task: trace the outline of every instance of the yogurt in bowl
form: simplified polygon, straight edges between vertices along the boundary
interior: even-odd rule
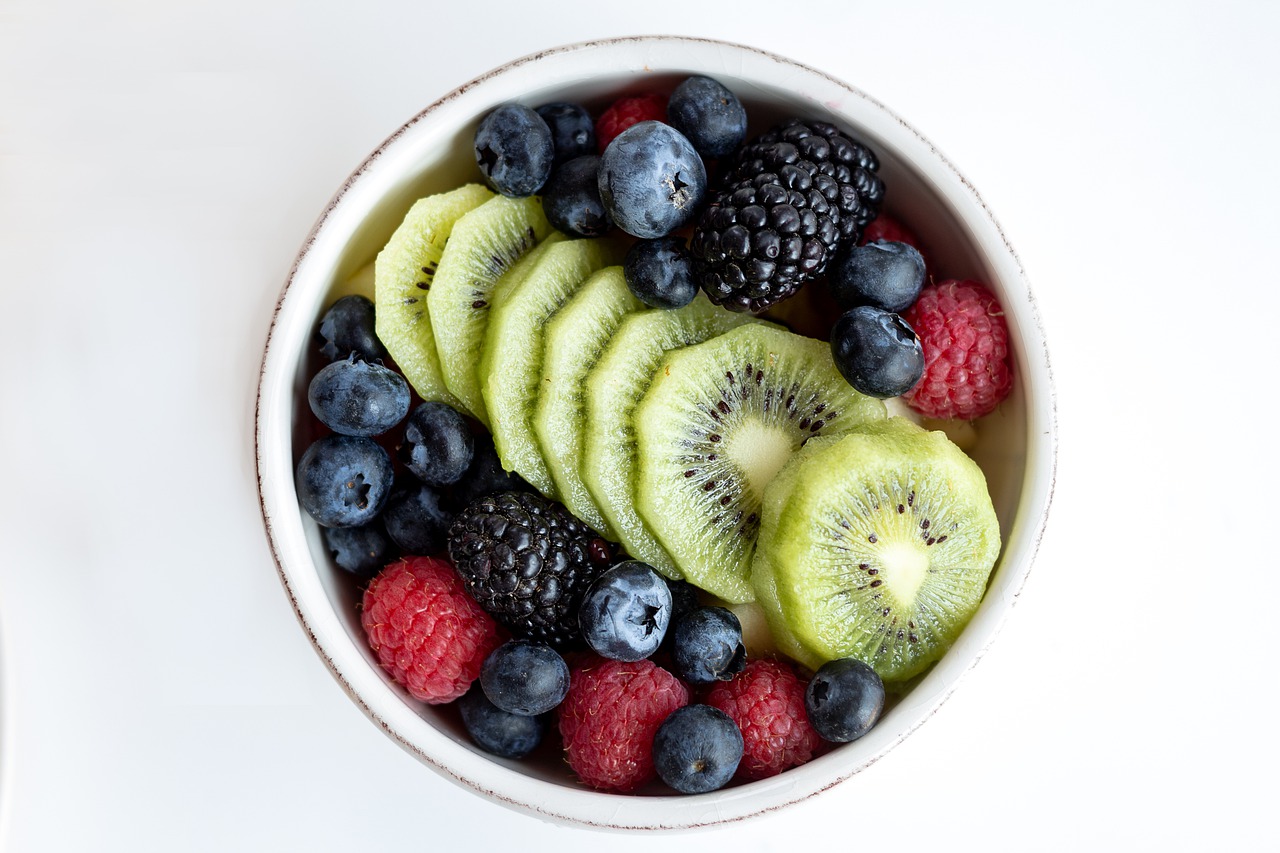
[[[264,521],[279,574],[302,627],[343,689],[374,723],[429,767],[490,799],[554,821],[620,829],[689,828],[739,820],[803,800],[868,767],[932,714],[981,655],[1006,617],[1030,569],[1047,516],[1056,459],[1053,388],[1045,342],[1033,297],[1016,256],[985,204],[974,189],[927,140],[882,105],[849,85],[798,63],[749,47],[682,37],[637,37],[570,45],[519,59],[456,89],[408,121],[362,163],[329,203],[299,253],[278,304],[264,356],[257,410],[257,464]],[[983,472],[999,524],[1003,547],[978,610],[946,653],[891,703],[871,732],[777,776],[698,795],[677,795],[657,786],[629,796],[592,790],[581,784],[551,746],[520,762],[496,758],[474,746],[452,708],[416,702],[379,664],[360,627],[360,583],[334,565],[319,528],[300,508],[294,477],[296,462],[319,433],[305,403],[309,381],[321,364],[313,341],[318,319],[339,294],[368,287],[359,275],[382,249],[415,200],[479,181],[472,141],[478,121],[500,104],[571,101],[597,112],[623,94],[668,91],[691,74],[712,77],[733,91],[747,108],[752,136],[789,115],[833,123],[875,150],[886,189],[885,211],[911,227],[927,250],[934,277],[982,280],[1003,306],[1015,379],[1013,391],[996,412],[977,421],[963,443]]]

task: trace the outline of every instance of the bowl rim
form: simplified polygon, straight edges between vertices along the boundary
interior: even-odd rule
[[[841,783],[874,763],[932,716],[978,662],[998,634],[1024,586],[1042,540],[1056,482],[1058,448],[1056,395],[1043,323],[1020,260],[986,202],[946,156],[901,117],[865,92],[823,71],[760,48],[699,36],[638,35],[582,41],[542,50],[509,61],[453,89],[404,122],[360,163],[327,203],[298,250],[276,302],[263,353],[254,413],[254,444],[259,503],[268,544],[279,578],[301,627],[328,670],[355,705],[391,739],[440,774],[489,799],[553,822],[614,830],[663,830],[700,828],[739,821],[793,805]],[[273,347],[285,304],[298,274],[348,194],[390,149],[424,119],[479,86],[539,60],[573,53],[665,44],[687,44],[745,53],[826,82],[892,121],[932,159],[930,177],[947,177],[952,204],[966,203],[990,235],[998,238],[1000,257],[992,256],[988,244],[980,249],[993,262],[1000,261],[1007,279],[1016,283],[1026,302],[1017,307],[1028,362],[1039,376],[1034,397],[1025,381],[1028,457],[1035,442],[1040,466],[1025,465],[1016,516],[1023,544],[1012,567],[1015,576],[997,613],[963,667],[915,710],[912,722],[859,761],[806,778],[807,784],[795,784],[801,767],[768,780],[698,796],[627,796],[555,785],[511,769],[461,747],[409,709],[381,703],[354,684],[367,673],[349,672],[324,640],[326,613],[314,611],[305,576],[296,576],[288,566],[276,525],[277,509],[298,515],[296,500],[282,501],[277,486],[292,496],[293,483],[273,484],[264,455],[268,429],[283,413],[273,410],[268,391],[280,382],[278,363],[289,359]],[[432,746],[448,754],[444,758],[423,748],[406,730],[415,720],[435,733]],[[537,791],[550,788],[557,804],[547,805]],[[902,155],[913,169],[925,169],[918,157]],[[818,759],[806,766],[814,773],[819,770]],[[638,814],[623,817],[629,803]],[[1035,518],[1024,517],[1026,509],[1034,509]],[[388,690],[396,705],[405,703]],[[356,665],[369,669],[362,658]]]

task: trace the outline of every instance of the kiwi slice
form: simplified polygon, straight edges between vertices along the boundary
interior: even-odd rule
[[[1000,549],[999,526],[981,469],[940,432],[928,432],[898,417],[865,426],[807,450],[768,490],[752,580],[782,649],[812,668],[840,657],[854,657],[869,663],[887,683],[899,683],[916,676],[946,652],[978,607]]]
[[[457,222],[495,195],[479,184],[469,184],[455,190],[420,199],[411,208],[375,261],[373,267],[373,295],[375,303],[375,332],[409,383],[423,400],[440,401],[456,407],[461,404],[444,383],[432,324],[428,314],[428,297],[445,247]]]
[[[557,489],[533,430],[533,414],[538,399],[547,322],[594,271],[621,258],[613,242],[596,238],[559,241],[545,250],[527,275],[495,288],[479,367],[482,389],[496,449],[505,469],[515,471],[546,496],[558,497]]]
[[[607,538],[617,542],[617,536],[584,483],[580,470],[585,441],[584,424],[586,417],[586,379],[624,318],[646,308],[628,289],[621,266],[609,266],[591,276],[547,324],[541,383],[533,424],[541,450],[561,500],[573,514]]]
[[[538,198],[510,198],[498,196],[490,199],[458,221],[441,258],[434,282],[428,294],[428,302],[443,378],[447,387],[475,417],[488,427],[489,421],[482,394],[478,369],[493,290],[512,268],[548,235],[551,229]]]
[[[639,460],[636,496],[638,512],[690,582],[730,602],[751,601],[750,566],[759,529],[761,503],[766,486],[802,444],[811,437],[842,432],[865,421],[885,418],[884,403],[856,392],[834,366],[829,344],[773,327],[757,325],[738,328],[700,344],[667,354],[634,415]]]
[[[699,343],[741,325],[762,322],[748,315],[734,313],[715,306],[701,293],[689,305],[675,310],[649,309],[624,318],[586,379],[586,417],[580,474],[597,506],[628,552],[674,580],[682,577],[674,561],[640,519],[635,506],[636,438],[632,417],[666,351]]]

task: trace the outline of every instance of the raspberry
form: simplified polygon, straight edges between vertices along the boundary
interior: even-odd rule
[[[370,584],[364,595],[361,620],[369,642],[381,665],[415,698],[433,705],[449,702],[463,695],[478,676],[485,657],[502,642],[495,622],[467,595],[461,580],[448,562],[428,557],[412,557],[388,565]]]
[[[947,280],[924,288],[915,305],[903,315],[920,338],[925,360],[924,376],[905,397],[909,405],[928,418],[972,420],[991,413],[1009,395],[1013,380],[1008,347],[1008,333],[1003,311],[996,297],[983,285],[974,281]]]
[[[898,220],[885,213],[881,213],[865,227],[860,245],[864,245],[879,240],[907,243],[920,251],[920,243],[918,237]]]
[[[707,695],[706,703],[726,713],[738,726],[744,738],[744,753],[737,772],[739,779],[754,780],[766,778],[809,761],[823,742],[808,720],[804,702],[805,684],[788,665],[772,660],[758,659],[750,662],[742,673],[731,681],[718,683]]]
[[[689,696],[686,688],[675,676],[648,660],[620,662],[589,655],[583,657],[571,673],[569,692],[559,708],[559,727],[569,764],[583,782],[597,789],[621,792],[631,791],[657,777],[652,755],[653,739],[660,725],[675,710],[688,704]]]
[[[667,96],[659,93],[648,93],[639,95],[624,97],[615,102],[600,115],[595,126],[598,147],[602,154],[611,141],[629,127],[642,121],[651,120],[666,122]]]

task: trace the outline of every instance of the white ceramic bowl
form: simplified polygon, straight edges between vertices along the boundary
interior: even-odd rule
[[[931,144],[896,115],[862,92],[826,74],[760,50],[715,41],[674,37],[638,37],[571,45],[522,58],[461,86],[410,119],[361,164],[325,208],[299,254],[279,300],[263,361],[257,410],[257,461],[263,516],[279,574],[303,628],[341,686],[376,725],[427,765],[479,794],[548,819],[612,828],[686,828],[739,820],[805,799],[868,767],[932,714],[989,645],[1021,589],[1041,537],[1051,495],[1055,467],[1054,400],[1047,351],[1034,300],[1013,250],[977,192]],[[1004,536],[1004,549],[983,603],[956,645],[865,737],[773,778],[699,796],[606,794],[585,789],[559,761],[520,763],[495,759],[473,747],[452,716],[414,701],[378,667],[362,636],[355,583],[333,565],[321,542],[320,531],[299,509],[294,487],[294,466],[308,440],[305,387],[316,365],[312,334],[336,287],[373,259],[415,199],[479,179],[469,144],[478,118],[502,102],[580,101],[599,109],[622,93],[664,88],[693,73],[710,75],[730,87],[748,107],[753,133],[790,114],[833,121],[871,145],[878,152],[887,189],[886,210],[909,223],[926,244],[938,275],[979,278],[995,289],[1006,311],[1015,363],[1016,389],[997,414],[983,420],[974,456],[985,470]]]

